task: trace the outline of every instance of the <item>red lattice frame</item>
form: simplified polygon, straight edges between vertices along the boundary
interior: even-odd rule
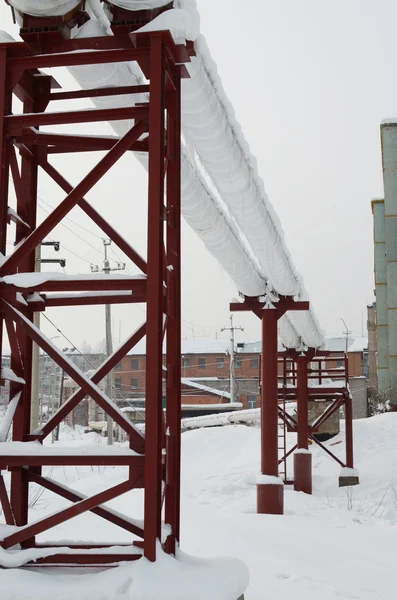
[[[94,399],[128,435],[130,450],[123,454],[92,456],[27,454],[21,457],[11,453],[0,455],[0,469],[11,470],[11,493],[9,498],[0,475],[0,499],[7,523],[19,528],[0,543],[6,549],[18,543],[23,547],[37,547],[35,536],[79,514],[90,511],[142,539],[131,542],[131,551],[119,556],[93,544],[79,546],[80,553],[59,553],[41,560],[46,563],[103,564],[138,558],[142,554],[132,546],[142,547],[145,556],[152,561],[156,559],[156,543],[161,537],[162,515],[172,528],[164,547],[172,554],[179,539],[180,498],[180,78],[187,75],[183,63],[190,59],[186,46],[176,46],[168,32],[155,32],[150,34],[116,35],[110,38],[71,40],[54,39],[44,33],[35,34],[34,43],[0,43],[0,251],[6,255],[7,223],[13,220],[16,225],[15,250],[0,266],[0,276],[34,272],[35,249],[75,205],[85,212],[143,273],[141,278],[124,277],[97,281],[94,277],[51,280],[27,287],[0,281],[0,335],[6,329],[11,349],[11,368],[26,384],[10,381],[10,410],[16,405],[13,417],[13,442],[43,441],[87,394]],[[104,363],[89,380],[33,324],[33,313],[48,307],[113,303],[146,302],[146,321]],[[97,211],[84,197],[124,154],[133,150],[148,152],[148,244],[146,261]],[[146,413],[145,438],[96,385],[145,334],[147,342],[146,363]],[[37,69],[47,67],[110,63],[136,60],[150,83],[140,86],[74,91],[52,91],[54,80]],[[34,432],[30,431],[32,380],[32,342],[37,343],[80,387],[46,423]],[[88,498],[42,475],[42,468],[47,465],[125,465],[129,467],[127,481]],[[56,113],[44,112],[52,101],[107,95],[130,94],[148,92],[148,101],[138,106],[103,110],[97,109]],[[38,132],[38,126],[108,121],[134,118],[134,126],[120,139]],[[102,159],[74,188],[50,162],[51,154],[106,150]],[[33,523],[28,522],[28,498],[30,481],[40,485],[73,502],[72,506]],[[38,225],[36,221],[38,168],[43,169],[66,193],[65,199]],[[136,487],[144,487],[144,527],[102,504]],[[164,335],[166,339],[166,418],[162,406],[162,348]],[[17,201],[17,216],[8,213],[9,180],[12,175]],[[24,115],[12,115],[12,93],[23,102]],[[96,295],[70,297],[71,292],[96,291]],[[21,156],[19,168],[16,150]]]

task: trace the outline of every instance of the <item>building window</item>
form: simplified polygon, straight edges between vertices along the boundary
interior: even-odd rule
[[[137,358],[132,358],[131,361],[131,369],[134,370],[138,370],[139,366],[139,362]]]
[[[115,367],[116,370],[121,370],[121,365],[122,365],[121,361],[117,363]]]
[[[205,369],[206,365],[206,359],[203,357],[199,357],[198,360],[198,368],[201,369]]]
[[[190,358],[186,357],[182,357],[182,366],[185,368],[190,367]]]
[[[121,390],[121,377],[116,377],[115,380],[115,386],[116,390]]]
[[[242,360],[240,356],[236,357],[235,358],[235,368],[241,368],[242,366]]]
[[[344,361],[342,360],[337,360],[336,363],[336,368],[343,368],[344,366]]]
[[[131,383],[131,389],[137,389],[138,387],[138,378],[131,378],[130,385]]]
[[[247,397],[247,405],[248,409],[255,409],[257,406],[257,397],[256,395],[248,394]]]
[[[254,357],[250,359],[250,367],[253,368],[258,369],[259,367],[259,359],[258,357]]]
[[[217,369],[223,369],[224,367],[224,357],[217,357],[216,360],[216,365]]]

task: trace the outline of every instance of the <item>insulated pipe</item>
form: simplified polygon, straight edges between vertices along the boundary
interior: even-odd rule
[[[196,50],[204,55],[195,64],[202,63],[205,72],[200,82],[194,78],[201,90],[210,90],[216,106],[211,108],[212,120],[214,115],[226,116],[228,124],[223,133],[212,123],[210,128],[205,118],[194,119],[199,125],[199,136],[195,138],[195,149],[200,153],[200,140],[212,139],[215,129],[220,135],[221,155],[236,164],[236,170],[229,168],[227,173],[236,172],[237,180],[225,190],[222,186],[222,200],[227,202],[237,221],[237,225],[222,208],[211,192],[208,202],[197,202],[198,198],[194,198],[196,207],[188,206],[183,193],[182,209],[184,216],[203,240],[207,248],[219,261],[235,282],[240,292],[247,296],[260,296],[266,293],[268,284],[280,294],[297,295],[302,299],[302,284],[294,269],[283,239],[282,230],[276,215],[263,190],[263,184],[257,173],[255,161],[250,153],[222,89],[219,78],[203,39],[199,37],[199,22],[197,8],[192,0],[175,0],[175,8],[164,13],[140,30],[170,29],[176,39],[196,40]],[[84,66],[70,69],[83,88],[116,85],[127,85],[137,77],[135,64],[121,63],[116,65],[106,65]],[[283,343],[289,347],[299,347],[302,338],[307,346],[318,347],[322,342],[322,334],[312,314],[284,317],[280,323],[280,333]],[[89,0],[86,8],[101,21],[102,28],[97,21],[90,21],[77,31],[77,37],[92,37],[109,34],[102,5],[96,0]],[[209,194],[202,173],[203,167],[193,167],[194,158],[185,152],[182,158],[182,171],[189,172],[187,177],[182,176],[182,184],[188,190],[197,186],[197,180],[205,193],[199,198],[206,200]],[[65,11],[75,0],[44,0],[39,3],[40,11],[48,15]],[[95,98],[94,103],[102,107],[118,105],[125,103],[130,106],[142,100],[138,96]],[[228,194],[240,195],[241,176],[246,179],[249,189],[243,212],[236,212],[237,206],[228,200]],[[13,4],[21,10],[32,14],[38,4],[27,0],[13,0]],[[112,122],[113,127],[121,136],[131,127],[132,122]],[[134,9],[142,8],[143,4],[134,0],[122,0],[123,7]],[[153,8],[162,5],[162,0],[148,0],[149,7]],[[193,99],[196,106],[206,106],[206,102],[199,102],[198,92]],[[212,172],[214,185],[221,181],[222,175],[217,172],[218,182]],[[146,158],[136,153],[137,157],[145,166]],[[208,78],[208,68],[215,79]],[[215,149],[218,143],[210,145]]]
[[[381,128],[382,155],[384,190],[386,261],[386,277],[388,324],[389,368],[390,389],[388,396],[392,405],[397,404],[397,283],[397,120],[389,120],[382,123]]]
[[[383,199],[376,199],[371,201],[373,217],[374,245],[374,268],[375,284],[376,306],[376,327],[377,349],[377,360],[378,390],[380,394],[386,393],[390,386],[389,373],[389,359],[388,326],[387,291],[386,279],[387,281],[386,256],[385,231],[385,205]]]

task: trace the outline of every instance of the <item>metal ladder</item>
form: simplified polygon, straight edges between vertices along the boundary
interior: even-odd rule
[[[278,425],[278,446],[279,468],[279,478],[280,476],[283,480],[285,484],[288,480],[287,473],[287,461],[286,457],[287,449],[287,430],[286,421],[279,416]],[[286,402],[286,386],[287,378],[286,365],[286,361],[284,358],[283,365],[283,369],[282,402],[281,409],[285,416]]]

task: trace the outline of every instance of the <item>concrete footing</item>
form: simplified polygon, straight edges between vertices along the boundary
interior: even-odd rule
[[[269,514],[282,515],[284,512],[284,488],[283,484],[264,483],[264,484],[257,483],[257,510],[258,514]]]
[[[359,477],[358,475],[355,475],[351,476],[340,476],[339,479],[339,487],[342,487],[359,485],[360,481],[359,482]]]
[[[308,494],[312,494],[312,456],[309,451],[305,452],[299,452],[299,451],[294,454],[294,490],[297,491],[303,492]]]

